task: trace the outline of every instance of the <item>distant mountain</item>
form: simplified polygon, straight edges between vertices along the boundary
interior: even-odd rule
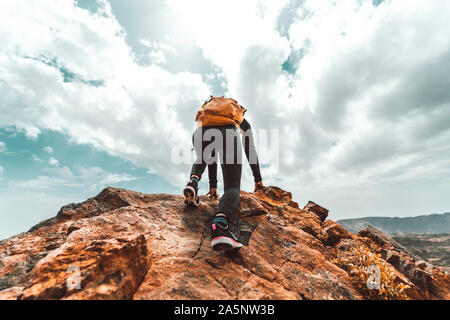
[[[419,234],[421,235],[411,235],[393,236],[394,240],[410,250],[417,255],[425,259],[430,263],[437,266],[447,267],[446,270],[450,271],[450,234],[442,235]]]
[[[352,219],[345,219],[336,221],[346,229],[354,233],[356,233],[365,228],[366,226],[371,225],[385,233],[392,235],[411,234],[446,234],[450,233],[450,213],[446,213],[442,214],[435,214],[401,218],[379,217],[371,217]]]

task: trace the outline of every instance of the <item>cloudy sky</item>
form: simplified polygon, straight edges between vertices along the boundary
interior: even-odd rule
[[[180,193],[188,177],[189,165],[174,163],[172,151],[180,145],[190,146],[194,112],[210,94],[232,96],[248,109],[247,117],[254,129],[279,130],[279,163],[275,166],[269,160],[263,167],[264,182],[290,191],[301,206],[312,199],[329,208],[332,219],[368,216],[407,216],[450,211],[450,23],[450,1],[444,0],[281,0],[275,1],[151,0],[14,0],[0,3],[0,239],[25,230],[41,220],[54,216],[61,205],[92,197],[106,186],[116,186],[148,193]],[[251,171],[246,165],[242,183],[245,190],[252,189]],[[207,185],[203,182],[201,191],[206,193]]]

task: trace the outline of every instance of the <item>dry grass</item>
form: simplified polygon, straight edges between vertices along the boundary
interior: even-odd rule
[[[385,300],[407,300],[408,298],[405,292],[410,286],[404,283],[393,273],[391,267],[382,259],[380,255],[372,253],[367,247],[359,246],[341,253],[344,254],[333,261],[334,263],[348,272],[351,280],[368,299]],[[379,287],[374,289],[369,289],[367,284],[369,277],[372,279],[379,277]],[[373,271],[379,269],[379,276]]]

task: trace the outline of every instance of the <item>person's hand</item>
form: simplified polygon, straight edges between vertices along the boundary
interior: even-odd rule
[[[218,197],[219,197],[217,192],[217,188],[211,188],[209,192],[206,195],[208,196],[209,194],[210,198],[214,199],[218,199]]]
[[[255,184],[255,188],[254,192],[261,191],[265,189],[265,187],[262,181],[257,182]]]

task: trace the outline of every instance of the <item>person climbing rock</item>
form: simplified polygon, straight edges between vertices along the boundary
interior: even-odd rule
[[[240,125],[240,129],[242,136],[242,143],[246,156],[251,168],[254,179],[255,184],[254,193],[260,190],[264,190],[265,187],[262,181],[260,170],[259,162],[255,147],[253,135],[250,123],[244,118]],[[218,199],[219,196],[217,192],[217,162],[208,165],[209,185],[209,191],[206,195],[214,199]],[[211,157],[215,157],[214,151]]]
[[[220,200],[211,225],[211,247],[215,250],[227,250],[239,248],[243,246],[239,241],[239,223],[240,187],[242,168],[242,146],[238,127],[243,123],[246,109],[240,105],[233,98],[217,97],[211,96],[209,101],[205,102],[197,113],[195,119],[198,125],[193,135],[193,143],[197,158],[192,167],[189,181],[183,192],[185,196],[185,203],[189,205],[200,206],[198,194],[198,184],[207,166],[217,164],[217,158],[220,159],[224,185],[224,193]],[[213,186],[217,187],[217,166],[215,175],[213,170],[209,173]],[[261,178],[257,184],[262,185]],[[249,140],[249,152],[251,148]],[[251,152],[248,154],[254,156]]]

